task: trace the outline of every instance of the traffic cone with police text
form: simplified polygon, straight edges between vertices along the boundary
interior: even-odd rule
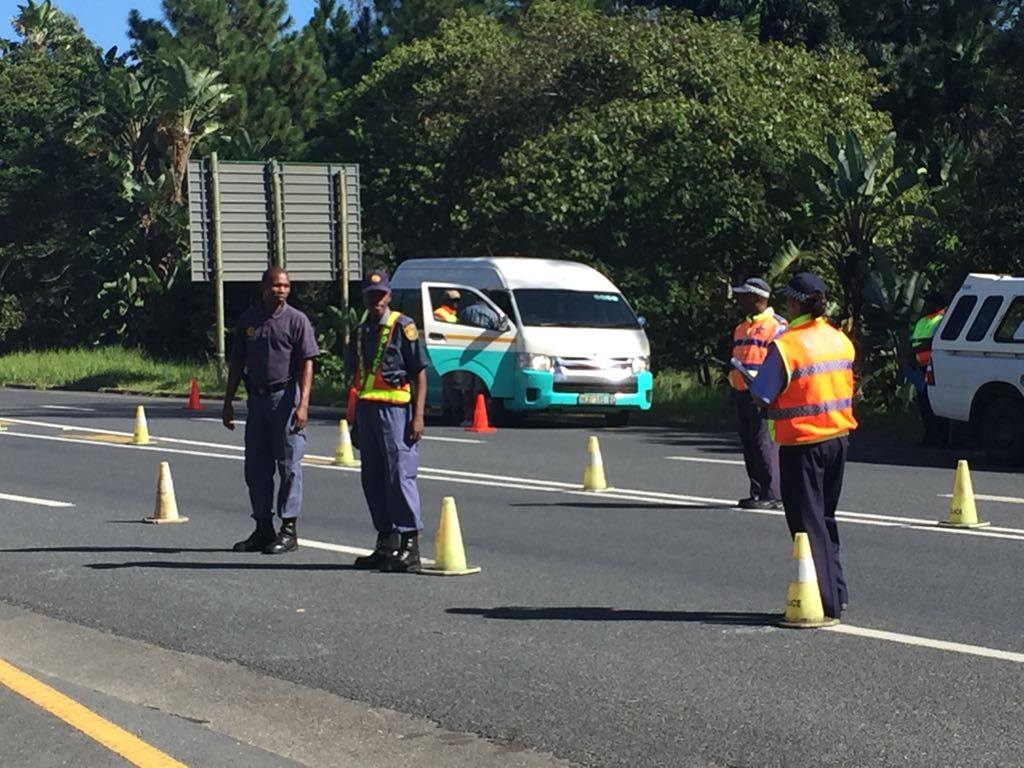
[[[423,567],[421,573],[426,575],[449,576],[471,575],[480,572],[480,567],[468,567],[458,515],[454,498],[449,496],[443,498],[439,525],[435,538],[435,566],[430,568]]]
[[[138,445],[146,445],[150,443],[150,439],[147,420],[143,406],[139,405],[136,410],[136,417],[133,440],[133,444]]]
[[[989,526],[990,522],[979,522],[968,464],[967,460],[958,460],[949,515],[947,521],[940,521],[939,525],[946,527],[963,528],[977,528]]]
[[[160,462],[158,473],[158,483],[155,507],[153,516],[145,519],[146,523],[165,524],[184,523],[188,521],[187,517],[179,516],[174,489],[168,462]]]
[[[354,467],[359,465],[359,461],[355,460],[353,446],[348,426],[348,421],[342,418],[339,423],[339,440],[336,449],[334,459],[334,465],[339,466]]]
[[[584,472],[583,491],[600,492],[607,490],[608,486],[605,475],[602,456],[597,436],[589,436],[587,448],[588,456],[588,462]]]
[[[466,432],[483,433],[492,433],[498,431],[489,425],[485,396],[481,391],[477,394],[472,425],[465,428]]]
[[[198,383],[196,378],[192,378],[189,397],[185,409],[193,411],[202,411]]]
[[[795,534],[793,546],[793,559],[797,561],[798,570],[797,579],[789,584],[784,619],[779,622],[779,626],[789,628],[820,628],[839,624],[838,619],[825,616],[808,536],[804,531]]]

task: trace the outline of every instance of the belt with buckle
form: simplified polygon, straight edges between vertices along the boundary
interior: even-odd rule
[[[263,396],[278,392],[288,387],[292,383],[291,379],[287,381],[271,385],[254,386],[251,390],[251,395],[258,396]]]

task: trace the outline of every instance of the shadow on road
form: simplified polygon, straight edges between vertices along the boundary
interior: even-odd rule
[[[185,548],[163,547],[129,546],[66,546],[62,547],[35,547],[0,549],[0,552],[15,553],[133,553],[167,554],[232,552],[230,548]]]
[[[135,568],[181,570],[264,570],[287,571],[336,571],[357,570],[352,564],[302,563],[282,563],[263,560],[259,562],[251,561],[227,562],[186,562],[149,560],[150,561],[132,561],[120,563],[96,563],[86,564],[85,567],[95,570],[114,570]]]
[[[669,611],[622,609],[603,607],[519,607],[509,606],[492,608],[453,608],[446,610],[448,614],[478,616],[490,619],[536,621],[643,621],[697,623],[715,625],[772,626],[781,618],[780,614],[747,612],[691,611]]]

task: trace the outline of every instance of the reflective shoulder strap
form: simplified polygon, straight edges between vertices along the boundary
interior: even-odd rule
[[[374,377],[379,373],[385,350],[391,339],[400,313],[396,311],[392,311],[385,323],[386,333],[382,331],[380,334],[372,369],[368,374]]]

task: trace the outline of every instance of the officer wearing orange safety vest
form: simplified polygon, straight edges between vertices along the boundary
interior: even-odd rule
[[[784,289],[788,299],[789,329],[772,343],[756,377],[750,380],[750,394],[759,406],[766,407],[774,439],[780,444],[780,480],[786,519],[791,535],[804,530],[809,538],[825,615],[839,619],[848,602],[848,593],[840,561],[840,545],[835,516],[842,486],[848,446],[848,434],[858,426],[852,411],[854,347],[848,337],[825,320],[827,285],[817,276],[806,271],[795,276]]]
[[[416,480],[418,469],[418,444],[423,436],[428,357],[413,319],[390,309],[391,292],[388,274],[376,269],[365,278],[362,291],[367,317],[356,333],[356,375],[349,398],[349,419],[355,423],[354,435],[360,450],[362,487],[378,535],[373,553],[356,559],[355,568],[414,574],[420,570],[419,533],[422,529],[419,494]]]
[[[768,422],[763,410],[757,407],[746,393],[748,387],[745,380],[738,370],[733,370],[728,375],[749,484],[750,496],[739,501],[739,507],[750,509],[782,509],[779,482],[778,447],[770,435]],[[769,306],[770,287],[764,280],[754,277],[731,289],[745,315],[745,319],[736,326],[733,336],[732,357],[753,373],[759,370],[767,354],[769,345],[786,329],[785,320]]]

